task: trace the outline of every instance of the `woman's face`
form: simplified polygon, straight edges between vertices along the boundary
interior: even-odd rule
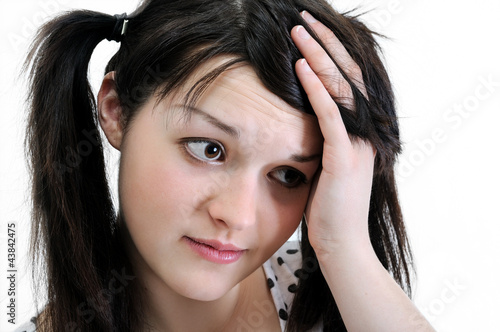
[[[122,143],[119,187],[121,215],[128,230],[128,247],[136,272],[149,287],[165,287],[183,296],[193,299],[207,301],[218,299],[258,268],[290,237],[300,222],[308,197],[311,181],[321,160],[322,138],[316,118],[293,109],[266,89],[249,66],[242,66],[225,72],[211,85],[187,116],[180,103],[181,97],[168,97],[156,106],[153,98],[142,108],[132,122]]]

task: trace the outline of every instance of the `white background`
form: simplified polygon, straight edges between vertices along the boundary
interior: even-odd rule
[[[416,304],[439,331],[499,331],[500,292],[497,279],[500,268],[500,218],[496,209],[500,204],[500,159],[499,155],[500,99],[500,2],[492,0],[460,1],[401,0],[355,1],[334,1],[337,8],[344,10],[360,5],[363,10],[373,9],[362,20],[391,39],[381,41],[386,61],[395,87],[405,150],[400,159],[398,174],[400,197],[415,255],[418,275],[415,300]],[[29,233],[28,182],[22,145],[24,137],[25,109],[23,102],[26,90],[20,72],[28,41],[37,26],[57,12],[74,8],[85,8],[114,14],[133,11],[137,0],[116,1],[74,0],[2,1],[0,7],[0,171],[0,331],[10,331],[15,327],[7,323],[7,248],[6,243],[7,223],[17,223],[17,322],[22,323],[33,314],[30,279],[27,267],[27,241]],[[91,66],[92,81],[97,89],[105,64],[116,48],[116,44],[105,41],[99,45]],[[109,167],[116,170],[116,159]]]

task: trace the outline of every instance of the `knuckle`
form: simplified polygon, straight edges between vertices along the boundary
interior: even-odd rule
[[[319,94],[319,93],[324,87],[324,86],[320,80],[316,79],[311,82],[311,95]]]
[[[359,66],[351,59],[349,66],[346,71],[347,71],[348,76],[352,79],[356,81],[358,81],[362,79],[362,72]]]
[[[333,92],[335,92],[335,96],[341,98],[352,98],[352,90],[350,85],[345,80],[341,80],[343,81],[338,83],[336,91]]]
[[[323,48],[318,44],[314,44],[312,48],[311,47],[310,55],[312,59],[315,59],[315,62],[321,67],[325,67],[328,63],[332,64],[332,62]]]
[[[317,34],[318,36],[325,45],[335,44],[337,39],[337,38],[333,32],[333,31],[322,25],[317,28]]]

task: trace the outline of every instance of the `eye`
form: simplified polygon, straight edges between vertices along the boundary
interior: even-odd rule
[[[298,185],[308,183],[304,174],[294,169],[290,168],[283,168],[272,171],[269,176],[285,187],[290,188],[294,188],[300,186]]]
[[[185,143],[186,149],[193,157],[202,161],[224,161],[224,150],[221,144],[213,141],[205,140],[193,140]]]

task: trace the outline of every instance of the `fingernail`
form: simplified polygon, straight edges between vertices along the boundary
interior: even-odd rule
[[[303,26],[298,26],[297,31],[298,34],[301,39],[305,39],[306,40],[310,38],[311,37],[310,35]]]
[[[317,21],[311,14],[304,10],[304,11],[301,12],[301,14],[303,18],[306,22],[311,24],[317,22]]]
[[[312,71],[311,67],[309,65],[305,59],[301,59],[300,62],[300,63],[304,68],[307,71]]]

